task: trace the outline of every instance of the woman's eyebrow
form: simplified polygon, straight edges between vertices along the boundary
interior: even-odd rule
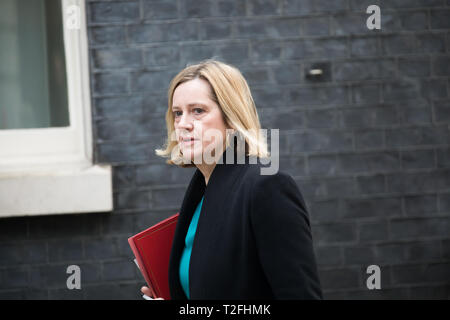
[[[206,104],[198,102],[193,102],[195,103],[190,103],[186,106],[191,107],[196,106],[201,105],[199,106],[209,107]],[[179,106],[175,105],[173,105],[172,108],[179,108]]]

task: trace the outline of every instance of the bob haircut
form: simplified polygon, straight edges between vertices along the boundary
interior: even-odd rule
[[[210,86],[210,99],[218,105],[221,111],[226,127],[233,130],[234,134],[239,134],[245,139],[245,152],[247,156],[255,156],[261,158],[265,158],[269,157],[266,140],[261,135],[261,128],[259,119],[249,86],[240,71],[235,67],[214,59],[208,59],[202,61],[197,64],[189,65],[177,74],[170,83],[168,91],[168,109],[166,113],[167,139],[163,148],[155,150],[157,155],[168,158],[167,164],[175,164],[184,167],[194,167],[193,163],[183,163],[181,154],[175,137],[174,117],[172,112],[173,96],[175,89],[182,83],[199,78],[207,81]],[[225,138],[226,147],[230,146],[230,140],[228,134]]]

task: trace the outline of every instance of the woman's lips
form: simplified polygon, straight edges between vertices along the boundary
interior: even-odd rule
[[[183,146],[188,146],[194,144],[194,141],[196,141],[199,139],[189,139],[187,140],[182,140],[181,142]]]

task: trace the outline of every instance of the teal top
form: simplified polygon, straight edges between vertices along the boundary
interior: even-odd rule
[[[197,207],[195,211],[191,221],[186,235],[185,242],[185,246],[180,260],[179,275],[181,284],[184,291],[188,299],[190,299],[189,288],[189,265],[192,248],[196,231],[201,209],[203,201],[203,196]]]

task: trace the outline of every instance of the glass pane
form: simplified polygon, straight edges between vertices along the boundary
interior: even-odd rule
[[[0,0],[0,7],[0,129],[40,128],[68,126],[69,122],[65,58],[64,51],[61,0]]]

